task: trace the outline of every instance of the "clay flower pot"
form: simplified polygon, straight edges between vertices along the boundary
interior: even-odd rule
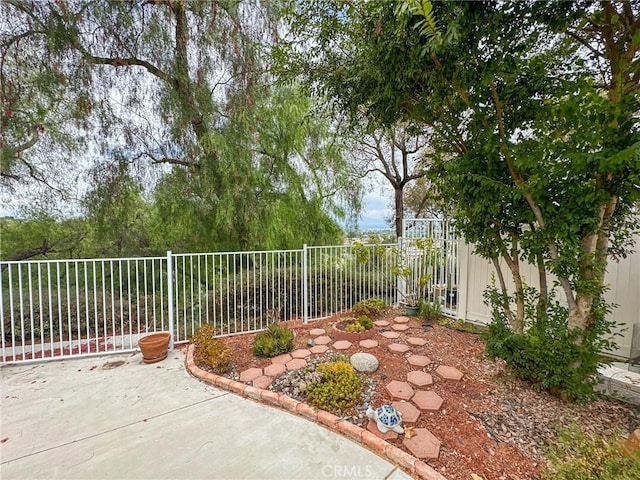
[[[336,340],[345,340],[349,341],[353,343],[362,340],[369,339],[373,337],[374,332],[373,328],[360,332],[348,332],[344,329],[348,322],[349,321],[342,321],[337,323],[333,326],[334,334]]]
[[[153,363],[158,362],[166,358],[168,354],[168,348],[170,341],[172,335],[168,332],[158,332],[140,338],[138,344],[142,353],[144,363]]]

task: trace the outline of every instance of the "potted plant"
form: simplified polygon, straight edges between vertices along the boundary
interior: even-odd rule
[[[166,358],[168,354],[168,349],[171,338],[171,332],[157,332],[145,336],[139,339],[138,346],[139,346],[143,356],[143,362],[149,364],[158,362]]]
[[[374,332],[373,328],[373,322],[367,315],[362,315],[356,319],[353,317],[343,319],[335,324],[333,328],[336,340],[347,340],[351,342],[355,342],[371,338]]]

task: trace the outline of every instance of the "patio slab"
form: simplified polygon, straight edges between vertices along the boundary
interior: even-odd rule
[[[399,332],[403,332],[409,329],[410,328],[408,325],[404,324],[395,324],[390,327],[395,331]]]
[[[431,374],[425,372],[419,371],[412,371],[407,373],[407,381],[413,385],[417,387],[422,387],[427,386],[433,384],[433,379]]]
[[[346,340],[339,340],[341,341],[337,341],[333,344],[333,348],[337,350],[345,350],[349,349],[352,345],[352,343]]]
[[[393,343],[388,345],[388,349],[393,352],[396,353],[404,353],[408,351],[409,349],[408,345],[397,343]]]
[[[409,401],[415,392],[412,387],[408,383],[394,380],[385,386],[387,391],[391,397],[397,400],[404,400]]]
[[[426,344],[427,340],[417,337],[408,337],[407,339],[407,343],[414,346],[422,346]]]
[[[462,379],[464,374],[454,367],[442,365],[435,370],[436,374],[443,379],[446,380],[458,381]]]
[[[436,393],[432,391],[417,391],[411,400],[420,409],[424,411],[438,411],[441,407],[443,403],[443,399]]]
[[[332,339],[327,335],[322,335],[316,338],[315,337],[314,342],[316,346],[321,345],[326,345],[330,343],[331,343]]]
[[[416,422],[419,417],[421,413],[412,403],[405,401],[394,401],[391,405],[397,410],[401,413],[402,417],[403,423],[408,424],[412,424]]]
[[[431,359],[425,356],[421,355],[412,355],[407,358],[408,363],[413,366],[422,367],[429,365],[432,361]]]
[[[403,444],[415,457],[423,459],[438,459],[441,442],[428,430],[424,428],[416,428],[414,432],[416,435],[410,439],[404,438]]]
[[[381,335],[386,338],[389,339],[396,339],[400,337],[400,333],[398,332],[392,331],[388,331],[386,332],[382,332]]]
[[[310,348],[311,353],[314,354],[322,354],[328,351],[329,349],[330,348],[326,345],[314,345],[316,346]]]

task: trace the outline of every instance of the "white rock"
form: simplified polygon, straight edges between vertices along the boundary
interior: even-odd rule
[[[350,362],[356,371],[360,372],[367,373],[375,372],[379,366],[379,362],[377,358],[369,353],[360,352],[353,354],[350,358]]]

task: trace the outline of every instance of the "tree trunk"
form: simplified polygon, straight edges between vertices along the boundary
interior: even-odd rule
[[[403,186],[394,186],[395,196],[395,225],[396,235],[398,239],[403,235],[403,225],[404,207],[403,190]]]

